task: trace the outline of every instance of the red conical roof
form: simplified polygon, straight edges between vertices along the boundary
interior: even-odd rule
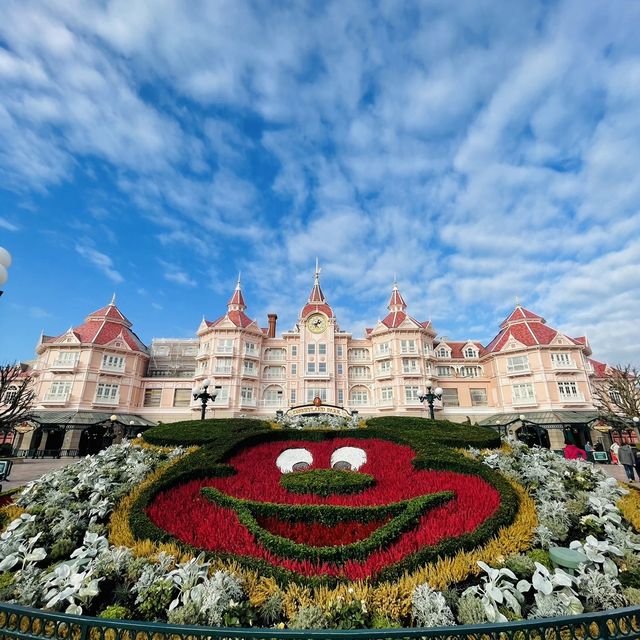
[[[229,311],[244,311],[247,307],[245,303],[241,288],[240,277],[238,277],[236,287],[227,305]]]
[[[314,312],[321,312],[329,317],[333,317],[333,311],[326,301],[325,297],[320,286],[319,279],[320,268],[316,259],[316,269],[314,277],[314,284],[308,300],[301,313],[301,317],[304,318]]]

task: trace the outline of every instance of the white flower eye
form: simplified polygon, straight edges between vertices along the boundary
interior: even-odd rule
[[[339,470],[357,470],[366,463],[367,459],[366,453],[363,449],[355,447],[342,447],[337,449],[332,453],[331,460],[331,468]]]
[[[294,471],[300,471],[309,468],[313,461],[313,456],[307,449],[301,448],[292,448],[284,451],[279,455],[276,461],[276,465],[282,473],[288,473]]]

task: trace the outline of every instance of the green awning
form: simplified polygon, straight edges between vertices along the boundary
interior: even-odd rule
[[[596,411],[581,411],[560,410],[556,411],[509,413],[495,414],[479,422],[479,426],[488,426],[493,427],[509,425],[520,421],[520,415],[524,415],[527,422],[550,428],[561,428],[568,425],[586,425],[598,419],[599,415]]]

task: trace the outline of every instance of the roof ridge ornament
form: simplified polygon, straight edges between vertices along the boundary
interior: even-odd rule
[[[114,291],[112,297],[110,304],[111,305],[115,306],[116,302],[116,294]]]

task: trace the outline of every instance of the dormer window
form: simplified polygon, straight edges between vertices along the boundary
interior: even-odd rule
[[[449,350],[444,347],[442,347],[437,350],[437,354],[436,355],[441,358],[449,358],[450,354]]]
[[[476,358],[478,354],[477,353],[476,349],[472,347],[468,347],[464,350],[464,354],[465,358]]]

